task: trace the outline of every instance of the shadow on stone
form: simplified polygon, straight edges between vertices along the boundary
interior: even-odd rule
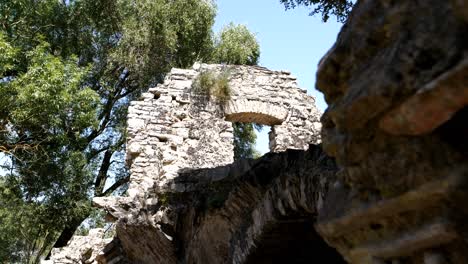
[[[344,264],[346,263],[338,252],[327,244],[318,234],[313,227],[313,222],[310,217],[305,218],[297,218],[281,220],[274,226],[265,231],[253,252],[247,259],[246,264],[270,264],[291,263],[289,264],[311,263],[311,260],[321,260],[328,264]]]

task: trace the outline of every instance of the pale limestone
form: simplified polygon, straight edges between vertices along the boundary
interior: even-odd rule
[[[320,112],[315,106],[315,99],[297,86],[296,78],[284,71],[271,71],[262,67],[195,64],[193,69],[173,69],[166,77],[164,82],[142,94],[139,101],[131,102],[128,112],[127,162],[131,173],[129,186],[126,197],[98,197],[93,200],[94,205],[107,211],[110,220],[117,221],[117,241],[122,241],[122,248],[130,248],[136,241],[143,243],[135,252],[126,254],[132,259],[139,259],[138,249],[144,252],[146,247],[158,248],[157,258],[141,260],[145,263],[175,263],[172,245],[173,236],[164,229],[173,224],[173,212],[169,209],[159,208],[155,214],[147,218],[143,212],[161,203],[160,196],[166,193],[182,192],[195,187],[175,181],[181,174],[192,170],[229,166],[234,162],[234,139],[232,122],[251,122],[273,126],[270,135],[270,152],[280,152],[290,149],[308,150],[310,144],[320,143]],[[200,73],[208,70],[218,73],[225,71],[229,72],[230,99],[225,104],[192,91],[192,84]],[[96,257],[95,253],[107,243],[115,250],[119,249],[116,242],[76,237],[69,246],[59,252],[70,252],[75,263],[83,259],[83,250],[93,246],[93,254],[86,262],[92,264]],[[285,208],[297,208],[294,203],[284,205],[280,202],[265,211],[271,215],[275,206],[280,213],[285,215]],[[218,174],[212,175],[213,179],[220,180],[230,174],[224,170]],[[103,255],[98,263],[107,263],[108,257]],[[114,263],[126,263],[124,259],[116,258]],[[52,259],[56,260],[60,253],[56,250]],[[78,244],[73,241],[84,241],[90,245]],[[285,199],[293,199],[290,193],[286,193]],[[110,252],[108,256],[121,255]],[[198,181],[197,176],[193,174],[193,180]],[[266,219],[267,215],[258,220]],[[252,234],[260,232],[254,230]],[[261,226],[265,223],[256,223]]]
[[[233,134],[232,122],[252,122],[272,126],[270,137],[270,151],[277,152],[289,149],[307,149],[310,143],[320,143],[320,112],[315,106],[315,100],[297,85],[296,78],[284,71],[272,71],[262,67],[252,66],[234,66],[197,64],[191,69],[172,69],[163,83],[143,94],[140,101],[133,102],[129,109],[127,155],[132,175],[132,183],[129,192],[145,194],[150,187],[166,188],[177,175],[180,170],[188,169],[209,168],[233,163]],[[192,84],[199,74],[205,71],[211,71],[215,73],[228,72],[230,91],[230,100],[224,103],[217,102],[215,98],[207,98],[192,90]],[[149,178],[154,180],[154,186],[137,184],[139,178]],[[153,159],[156,155],[161,159]],[[155,173],[154,168],[158,168]]]

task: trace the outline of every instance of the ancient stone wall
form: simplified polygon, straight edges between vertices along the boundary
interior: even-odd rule
[[[270,126],[270,152],[283,152],[288,149],[307,150],[311,144],[320,142],[320,114],[314,104],[314,98],[298,87],[295,78],[285,71],[272,71],[258,66],[237,66],[197,64],[191,69],[172,69],[163,83],[143,94],[141,100],[132,102],[128,113],[128,126],[127,159],[131,175],[128,196],[94,198],[94,205],[107,211],[109,220],[116,222],[117,236],[112,240],[94,237],[101,230],[93,230],[91,237],[76,237],[67,249],[53,251],[53,263],[67,263],[81,258],[89,262],[108,263],[176,263],[182,260],[188,263],[243,263],[254,249],[255,241],[261,238],[265,229],[276,221],[276,213],[287,215],[290,208],[298,211],[299,222],[303,221],[305,216],[316,213],[316,198],[322,202],[327,181],[318,178],[322,175],[334,175],[334,170],[327,167],[319,168],[316,163],[328,164],[333,168],[333,162],[323,158],[321,150],[316,147],[310,151],[315,159],[299,175],[284,173],[283,165],[294,171],[294,161],[283,157],[292,157],[285,154],[256,160],[241,160],[234,163],[233,136],[232,122],[249,122]],[[198,75],[207,72],[216,76],[222,74],[228,78],[229,96],[224,102],[195,89]],[[241,230],[250,234],[233,232],[241,226],[249,223],[256,224],[253,230]],[[227,218],[237,222],[227,222],[219,218],[218,212],[230,212]],[[265,179],[265,186],[260,184],[257,190],[251,184],[260,179]],[[310,237],[319,238],[309,221]],[[202,211],[205,205],[218,210]],[[320,238],[321,247],[329,248]],[[223,251],[215,250],[208,254],[213,246]],[[68,259],[66,255],[71,252],[73,257]],[[90,241],[88,246],[81,245],[86,241]],[[252,191],[250,196],[243,191]],[[220,229],[211,229],[220,224]],[[275,181],[275,187],[268,186]],[[308,193],[315,193],[307,199]],[[233,253],[229,247],[235,247]],[[242,203],[248,204],[244,209]]]
[[[322,118],[322,137],[324,150],[336,158],[341,168],[336,188],[326,201],[317,226],[320,233],[352,263],[467,263],[466,220],[468,215],[466,211],[468,164],[468,34],[468,1],[441,1],[437,0],[409,1],[361,0],[354,8],[351,16],[339,35],[336,43],[320,63],[317,78],[317,88],[324,92],[329,107]]]
[[[196,64],[193,69],[172,69],[163,83],[143,94],[141,101],[133,101],[129,110],[128,126],[127,159],[130,166],[131,180],[129,195],[134,196],[138,193],[144,193],[155,184],[160,188],[177,188],[171,182],[180,172],[187,169],[206,168],[229,164],[233,162],[233,133],[232,122],[252,122],[273,127],[270,136],[270,150],[276,152],[288,149],[307,149],[309,144],[319,142],[320,114],[315,106],[313,97],[307,95],[305,90],[298,88],[296,80],[288,71],[271,71],[265,68],[250,66],[236,66]],[[199,74],[208,71],[215,74],[223,73],[228,76],[230,93],[228,102],[220,102],[193,89],[193,84]]]
[[[184,187],[182,192],[153,193],[153,197],[142,201],[124,199],[100,199],[99,204],[108,212],[110,217],[117,220],[117,237],[112,241],[95,237],[101,230],[93,231],[90,237],[76,237],[66,249],[54,252],[53,259],[55,263],[73,263],[73,260],[81,260],[88,263],[158,263],[162,264],[195,263],[306,263],[313,258],[327,258],[331,263],[338,264],[345,263],[336,250],[328,246],[313,228],[317,213],[322,207],[330,185],[335,180],[336,166],[334,160],[326,156],[319,146],[311,145],[307,151],[297,150],[289,150],[279,153],[270,153],[256,160],[241,160],[231,164],[214,168],[197,169],[178,174],[174,181],[179,185]]]
[[[335,45],[320,62],[316,87],[323,92],[329,107],[321,118],[323,147],[329,157],[323,154],[320,146],[312,146],[306,151],[309,142],[318,142],[317,112],[312,101],[296,85],[289,73],[271,71],[257,67],[229,67],[232,92],[230,100],[221,105],[210,100],[204,100],[191,91],[193,80],[204,70],[225,71],[223,65],[198,65],[190,70],[173,70],[164,83],[144,94],[142,101],[134,102],[130,108],[128,154],[132,180],[128,197],[94,199],[97,206],[104,208],[116,223],[117,236],[110,245],[110,250],[97,256],[98,262],[141,263],[309,263],[313,257],[320,263],[387,264],[429,264],[468,263],[468,211],[465,206],[468,194],[468,0],[391,1],[387,0],[358,0]],[[297,149],[269,154],[258,160],[243,160],[232,163],[232,127],[229,121],[259,122],[273,127],[270,146],[273,152],[291,148]],[[102,247],[102,242],[95,240],[95,244]],[[341,255],[326,245],[323,239]]]

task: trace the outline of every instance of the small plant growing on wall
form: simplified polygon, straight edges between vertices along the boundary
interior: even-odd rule
[[[200,73],[193,83],[192,86],[194,92],[198,94],[204,95],[211,99],[212,98],[216,100],[221,103],[227,102],[230,98],[229,73],[228,71],[224,71],[220,73],[216,73],[212,71],[205,71]]]

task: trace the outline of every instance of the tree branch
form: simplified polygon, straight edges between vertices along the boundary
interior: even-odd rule
[[[87,159],[89,163],[92,159],[93,159],[98,155],[104,151],[109,150],[112,146],[113,145],[108,145],[104,147],[99,149],[91,149],[87,156],[88,157]]]
[[[118,180],[110,187],[105,191],[102,194],[102,196],[107,196],[109,195],[124,184],[129,182],[130,178],[130,176],[128,176],[123,178],[122,178]]]
[[[97,178],[95,184],[95,196],[101,196],[101,195],[103,191],[107,175],[107,173],[111,164],[111,159],[114,152],[113,150],[108,149],[104,154],[100,169],[98,173]]]

